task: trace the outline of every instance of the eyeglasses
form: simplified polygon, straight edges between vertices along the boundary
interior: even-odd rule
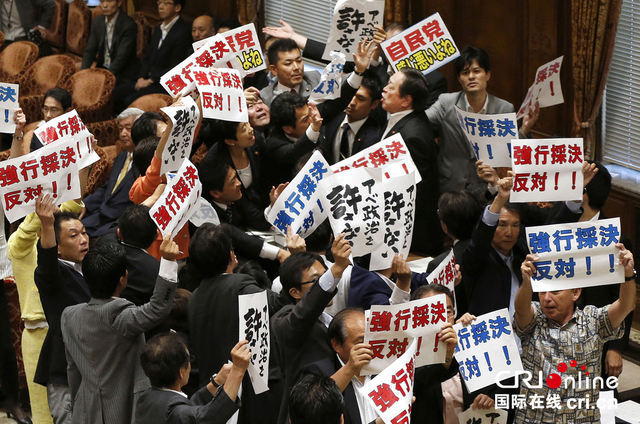
[[[61,110],[59,108],[55,107],[51,108],[47,107],[43,107],[42,109],[42,113],[45,114],[49,113],[54,114],[59,113]]]
[[[163,0],[156,1],[158,6],[163,5],[173,5],[176,3]]]
[[[301,285],[310,284],[314,284],[318,282],[320,277],[316,277],[316,278],[310,281],[306,282],[303,282],[299,284]]]

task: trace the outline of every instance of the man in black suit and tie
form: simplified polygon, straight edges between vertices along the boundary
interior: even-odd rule
[[[82,69],[90,68],[95,61],[97,67],[109,70],[116,78],[116,84],[134,83],[137,75],[139,63],[136,53],[137,35],[138,31],[136,22],[125,13],[120,13],[120,8],[123,0],[101,0],[100,5],[103,14],[96,17],[93,21],[88,42],[84,52],[82,63]]]

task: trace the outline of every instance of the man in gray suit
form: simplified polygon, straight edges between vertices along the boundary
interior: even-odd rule
[[[144,374],[139,359],[145,344],[144,332],[152,329],[170,313],[177,284],[177,258],[179,251],[177,244],[167,234],[160,247],[162,258],[154,293],[149,303],[138,307],[129,301],[117,297],[127,284],[126,251],[120,244],[106,244],[95,247],[85,256],[82,267],[92,298],[89,302],[68,307],[62,314],[61,325],[68,366],[67,372],[72,401],[71,423],[92,423],[119,424],[132,422],[134,417],[134,406],[138,395],[150,386],[149,380]]]
[[[7,41],[13,41],[26,40],[30,30],[39,30],[41,33],[51,25],[56,6],[54,0],[3,0],[0,9],[0,29],[4,34]]]
[[[304,72],[304,65],[300,50],[294,40],[287,38],[283,38],[275,41],[270,45],[267,54],[272,74],[276,76],[277,80],[273,83],[260,91],[260,96],[266,105],[270,106],[273,99],[278,95],[285,92],[295,92],[301,96],[306,100],[311,95],[311,90],[317,86],[320,80],[320,74],[316,71],[308,72]]]
[[[454,68],[459,81],[462,87],[462,91],[455,93],[442,93],[436,102],[426,112],[431,126],[439,140],[438,168],[439,172],[440,189],[442,193],[465,188],[471,184],[480,183],[476,173],[476,157],[471,146],[462,130],[456,117],[455,106],[465,111],[481,114],[498,114],[515,112],[512,104],[487,93],[487,84],[491,77],[489,56],[483,49],[467,46],[454,63]],[[538,118],[539,107],[523,118],[520,138],[527,136]]]

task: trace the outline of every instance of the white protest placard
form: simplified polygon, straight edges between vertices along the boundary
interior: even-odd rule
[[[456,106],[455,111],[457,115],[459,123],[468,140],[472,147],[477,159],[483,160],[483,163],[494,167],[507,167],[511,166],[511,140],[518,137],[518,130],[516,113],[486,115],[473,113],[464,111]]]
[[[197,126],[200,120],[200,112],[194,100],[190,97],[186,97],[182,99],[182,105],[169,106],[160,109],[172,120],[173,127],[166,144],[162,155],[160,175],[170,172],[178,170],[184,161],[190,155],[194,137]]]
[[[583,156],[583,141],[580,137],[573,139],[524,139],[512,140],[512,169],[515,174],[510,201],[515,203],[583,200],[583,176],[582,172]]]
[[[421,177],[406,145],[400,133],[397,133],[392,136],[382,140],[374,145],[351,156],[333,165],[331,168],[334,173],[342,172],[346,170],[357,168],[383,168],[383,177],[388,178],[399,175],[409,174],[413,172],[416,174],[416,184],[421,181]]]
[[[241,77],[237,70],[231,69],[201,68],[192,68],[192,74],[195,80],[197,89],[200,93],[204,118],[240,122],[248,122],[248,110],[244,93]]]
[[[472,423],[475,424],[507,424],[508,412],[505,410],[492,408],[490,409],[476,409],[470,408],[459,414],[458,417],[459,423],[464,424]]]
[[[523,103],[519,109],[517,115],[517,120],[529,113],[530,109],[534,107],[537,100],[540,108],[547,107],[559,104],[564,103],[560,78],[560,73],[563,57],[562,56],[539,67],[536,72],[535,82],[530,87]]]
[[[380,209],[383,213],[382,230],[382,243],[372,254],[369,269],[374,270],[388,269],[392,264],[394,254],[401,254],[404,258],[408,257],[413,235],[413,227],[415,219],[416,174],[412,173],[395,176],[384,180],[381,185],[382,193],[382,205]]]
[[[620,241],[620,218],[615,218],[601,220],[533,227],[526,227],[527,240],[531,253],[537,254],[539,258],[535,263],[536,273],[533,277],[531,283],[534,292],[559,290],[612,284],[624,282],[624,267],[618,263],[620,250],[614,246]]]
[[[29,154],[13,159],[2,161],[0,168],[0,194],[5,215],[9,221],[13,222],[35,211],[35,203],[40,194],[50,194],[55,198],[57,206],[68,200],[81,198],[81,191],[78,170],[80,157],[76,143],[68,139],[47,145]]]
[[[149,214],[160,230],[163,237],[170,232],[174,237],[180,229],[184,226],[198,207],[202,188],[197,169],[187,158],[176,174],[176,176],[168,181],[165,190],[150,210]]]
[[[454,42],[439,13],[436,13],[380,44],[383,51],[394,71],[399,71],[403,68],[415,68],[426,74],[457,58],[460,54],[459,50]]]
[[[213,207],[208,201],[201,197],[197,205],[194,206],[195,210],[190,218],[190,222],[197,227],[201,226],[205,223],[211,223],[215,225],[220,225],[220,221],[216,211]]]
[[[425,365],[445,362],[447,348],[445,343],[440,343],[438,335],[443,324],[447,323],[447,306],[445,293],[396,305],[371,305],[371,318],[367,322],[365,333],[364,343],[369,343],[373,352],[371,361],[362,368],[361,375],[378,374],[390,365],[404,353],[413,339],[417,339],[416,350],[416,368]]]
[[[266,69],[266,61],[253,23],[252,23],[227,31],[221,34],[198,41],[192,44],[194,51],[198,50],[218,35],[224,39],[233,53],[235,54],[243,70],[247,73],[252,73],[261,70]]]
[[[411,343],[403,354],[374,378],[358,390],[375,409],[378,415],[383,419],[386,424],[398,424],[410,422],[415,370],[417,366],[415,357],[417,346],[417,340],[411,340]]]
[[[350,61],[352,53],[357,52],[359,42],[367,38],[372,41],[375,31],[375,26],[383,27],[384,11],[384,0],[338,0],[334,8],[329,37],[322,58],[325,60],[331,60],[331,52],[343,52]]]
[[[92,136],[74,109],[73,110],[53,119],[34,130],[34,134],[38,137],[43,146],[53,143],[60,143],[64,141],[70,141],[76,145],[78,168],[81,169],[92,164],[100,159],[99,155],[93,150],[91,141]]]
[[[318,187],[322,180],[332,174],[328,163],[319,151],[315,151],[296,176],[283,191],[274,204],[269,213],[267,219],[276,228],[284,234],[287,234],[287,226],[291,226],[292,232],[299,235],[303,238],[312,233],[328,216],[327,208],[323,204]]]
[[[496,383],[501,376],[505,379],[523,369],[509,315],[508,309],[504,308],[483,315],[477,318],[468,327],[457,323],[453,327],[457,334],[458,342],[455,353],[455,357],[459,365],[460,374],[469,392],[471,392]]]
[[[344,53],[335,52],[331,54],[332,60],[323,70],[319,84],[312,90],[309,100],[317,104],[321,103],[327,100],[339,98],[340,96],[343,79],[342,73],[346,59]]]
[[[455,280],[457,272],[455,267],[456,263],[455,257],[452,249],[443,261],[428,275],[427,280],[429,284],[439,284],[445,286],[453,293],[455,288]]]
[[[372,252],[381,245],[383,236],[381,214],[380,216],[382,195],[381,190],[382,170],[373,168],[359,168],[326,176],[319,184],[321,202],[327,210],[333,232],[336,237],[341,233],[345,233],[345,239],[351,242],[353,256],[361,256]]]
[[[268,384],[269,368],[270,345],[269,330],[269,314],[267,302],[267,295],[266,290],[262,292],[238,296],[239,316],[239,340],[247,340],[249,349],[251,350],[251,358],[248,371],[255,393],[259,394],[269,390]]]
[[[15,84],[0,82],[0,133],[7,133],[11,134],[15,133],[14,115],[15,109],[20,107],[18,102],[19,96],[19,85]]]

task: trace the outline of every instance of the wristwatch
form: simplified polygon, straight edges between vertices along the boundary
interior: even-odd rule
[[[210,381],[213,385],[215,388],[219,388],[220,386],[215,380],[218,374],[216,373],[211,376]]]
[[[637,278],[637,273],[636,269],[633,269],[633,276],[629,277],[626,277],[625,275],[625,281],[629,281],[634,280]]]

